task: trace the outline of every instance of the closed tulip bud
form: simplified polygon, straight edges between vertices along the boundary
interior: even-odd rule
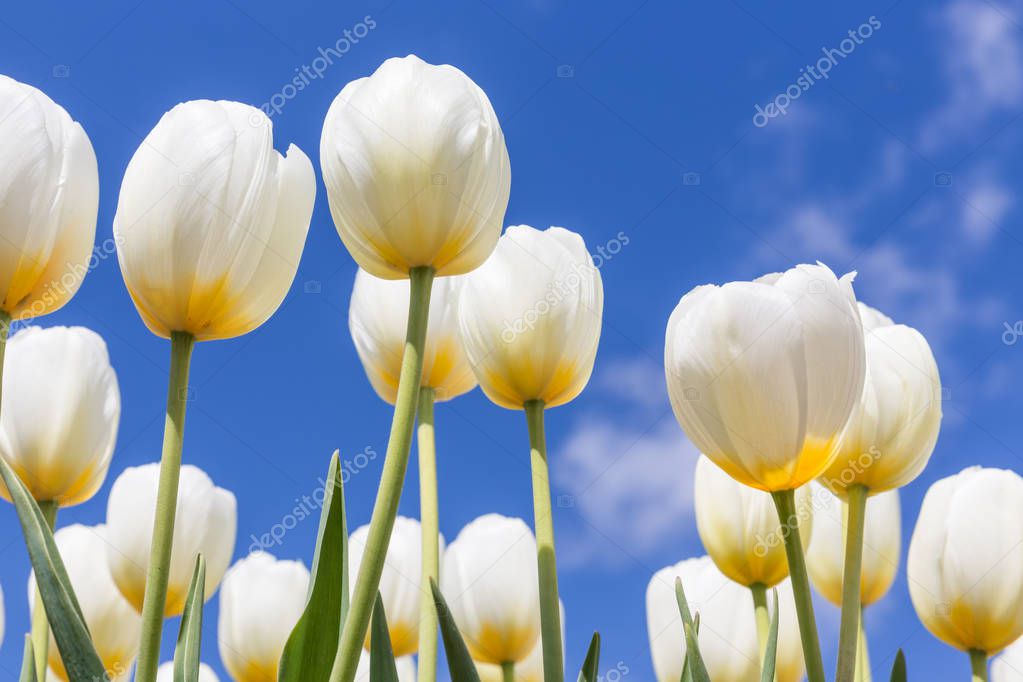
[[[696,287],[682,298],[668,322],[665,349],[665,366],[668,389],[675,415],[690,439],[710,459],[741,483],[770,492],[796,489],[820,475],[837,455],[839,436],[862,390],[864,379],[864,349],[863,334],[852,286],[852,274],[837,278],[825,265],[800,265],[781,274],[766,275],[754,281]]]
[[[416,664],[412,656],[404,656],[395,659],[395,664],[398,682],[415,682],[417,673]],[[370,672],[370,654],[364,650],[360,653],[360,657],[355,677],[355,682],[371,682]]]
[[[544,678],[543,671],[543,650],[542,641],[538,639],[536,645],[526,658],[514,666],[514,682],[543,682]],[[503,682],[503,672],[501,666],[490,663],[484,663],[476,662],[476,668],[481,682]],[[562,645],[564,650],[564,638],[565,616],[564,603],[559,601],[560,621],[562,628]]]
[[[785,579],[789,571],[785,551],[784,536],[795,529],[781,526],[774,503],[770,495],[737,482],[705,456],[701,455],[697,463],[694,488],[695,507],[697,527],[704,546],[719,570],[732,580],[748,587],[759,584],[770,588]],[[797,490],[796,502],[799,519],[799,533],[804,545],[809,544],[813,518],[810,491],[806,485]]]
[[[494,110],[484,92],[460,70],[449,65],[435,66],[411,56],[386,60],[371,76],[348,83],[338,95],[326,115],[320,143],[321,166],[332,216],[343,243],[361,268],[378,277],[389,279],[408,278],[410,268],[428,266],[440,275],[459,275],[477,268],[489,256],[499,236],[510,193],[510,165],[503,135]]]
[[[548,408],[569,402],[583,390],[592,372],[601,329],[603,290],[600,274],[580,235],[557,226],[541,231],[524,225],[509,227],[486,263],[466,278],[462,292],[459,313],[462,336],[470,362],[482,389],[495,404],[511,409],[522,409],[525,402],[540,400]]]
[[[480,663],[523,662],[538,645],[540,634],[539,598],[536,544],[532,531],[522,520],[487,513],[466,525],[446,551],[441,572],[441,584],[457,625],[465,640],[472,658]]]
[[[896,577],[901,547],[901,519],[899,495],[896,489],[868,497],[866,507],[860,587],[860,600],[863,606],[878,602],[888,592]],[[812,538],[807,550],[808,571],[814,586],[824,597],[837,606],[841,606],[844,563],[846,548],[845,530],[847,513],[844,503],[824,487],[814,482],[813,489],[814,524]]]
[[[405,342],[410,293],[409,280],[383,280],[360,269],[356,276],[349,311],[349,327],[357,352],[372,386],[382,399],[393,405],[396,399]],[[472,390],[477,383],[463,349],[458,326],[458,300],[461,278],[437,278],[432,288],[421,385],[435,389],[435,400],[448,400]]]
[[[822,482],[842,496],[850,485],[863,485],[873,493],[901,487],[915,479],[924,468],[935,446],[942,416],[941,385],[937,366],[928,344],[919,332],[907,326],[892,324],[890,319],[860,303],[861,318],[869,320],[869,331],[865,326],[866,376],[862,396],[854,408],[842,437],[838,456],[820,478]]]
[[[209,599],[216,590],[230,562],[236,538],[237,513],[235,496],[231,492],[215,486],[209,476],[195,466],[186,465],[181,468],[169,576],[165,615],[171,617],[182,613],[197,555],[201,553],[206,563],[205,599]],[[107,558],[114,579],[124,596],[141,612],[143,603],[152,536],[160,469],[157,463],[126,469],[115,481],[110,492],[107,510],[108,541]]]
[[[173,662],[166,662],[158,669],[156,682],[174,682],[174,666]],[[219,679],[214,670],[204,663],[200,663],[198,675],[198,682],[219,682]]]
[[[232,338],[254,330],[278,309],[294,278],[310,222],[315,192],[315,176],[309,159],[293,144],[283,157],[273,149],[272,123],[259,109],[235,102],[202,100],[181,103],[165,114],[141,144],[127,167],[121,187],[113,228],[123,279],[144,322],[153,333],[166,338],[173,332],[187,332],[199,340]]]
[[[67,112],[38,89],[0,75],[0,147],[3,151],[0,181],[0,310],[15,319],[36,317],[59,309],[75,294],[89,268],[89,262],[94,244],[99,192],[97,163],[91,143],[81,126],[70,118]]]
[[[3,387],[3,405],[0,411],[0,455],[12,466],[35,499],[67,507],[86,501],[96,493],[105,479],[113,453],[120,416],[120,394],[116,375],[110,364],[106,345],[99,335],[83,327],[30,327],[16,334],[7,345]],[[8,498],[7,488],[0,483],[0,495]]]
[[[424,589],[420,584],[422,554],[421,527],[417,520],[399,516],[396,520],[388,547],[379,589],[382,598],[394,656],[399,657],[414,654],[418,649],[420,602]],[[349,544],[350,589],[354,589],[355,578],[361,565],[369,529],[368,525],[359,528],[350,536]],[[444,545],[443,537],[439,537],[440,555],[443,559]],[[369,648],[370,639],[368,633],[364,645]]]
[[[1023,479],[1013,471],[972,467],[934,483],[925,496],[909,547],[907,569],[910,595],[918,617],[933,635],[946,643],[963,651],[975,650],[993,655],[1023,635],[1023,522]]]
[[[711,679],[715,682],[743,682],[760,679],[759,648],[752,600],[749,590],[730,580],[720,572],[708,556],[686,560],[658,571],[650,581],[646,594],[647,623],[654,668],[658,682],[676,682],[680,679],[686,649],[681,618],[675,594],[675,578],[681,578],[691,612],[700,614],[699,648]],[[776,668],[778,682],[797,682],[803,677],[804,667],[791,586],[787,580],[778,585],[779,615],[779,633]]]
[[[233,565],[225,576],[220,596],[218,631],[220,657],[234,682],[276,682],[279,660],[289,637],[305,608],[310,575],[301,562],[278,560],[265,552],[255,552]]]
[[[990,669],[990,682],[1023,682],[1023,637],[1006,648],[997,658],[992,661]]]
[[[106,562],[102,560],[109,540],[109,528],[102,525],[90,527],[76,524],[59,529],[53,536],[66,569],[68,578],[75,593],[95,650],[112,680],[126,678],[136,655],[142,620],[131,604],[122,596],[114,582]],[[49,668],[57,678],[65,681],[70,680],[51,632],[48,650]],[[34,575],[30,575],[28,586],[29,603],[33,611],[37,606],[35,598],[36,590]]]

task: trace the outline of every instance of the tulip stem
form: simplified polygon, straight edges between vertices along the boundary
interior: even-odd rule
[[[142,631],[135,682],[155,682],[158,663],[169,576],[182,453],[190,361],[195,338],[187,332],[172,332],[171,337],[171,355],[164,434],[154,524],[142,613]]]
[[[987,682],[988,678],[987,665],[987,654],[982,651],[974,649],[969,651],[972,673],[971,682]]]
[[[564,671],[553,521],[544,422],[544,403],[540,400],[530,400],[524,404],[530,440],[535,531],[537,544],[544,682],[563,682]]]
[[[867,637],[864,619],[864,609],[861,605],[860,612],[858,642],[858,650],[856,666],[856,678],[857,682],[872,682],[872,677]]]
[[[45,682],[48,662],[49,626],[48,621],[42,601],[41,595],[37,587],[35,592],[31,626],[31,638],[34,655],[35,668],[39,682]],[[55,526],[58,504],[54,501],[38,501],[38,505],[49,528],[53,530]]]
[[[758,650],[760,665],[760,669],[763,670],[765,662],[767,642],[769,634],[770,623],[770,619],[767,602],[767,587],[762,583],[755,583],[749,587],[752,594],[757,631],[758,641]]]
[[[381,577],[387,549],[395,521],[407,467],[420,385],[431,292],[435,272],[432,267],[423,266],[410,269],[410,299],[406,337],[399,382],[383,469],[361,564],[330,676],[330,682],[353,682]]]
[[[772,494],[783,530],[787,530],[784,535],[786,553],[793,591],[808,682],[825,682],[823,665],[803,549],[799,533],[799,518],[796,510],[794,490],[772,492]]]
[[[501,664],[502,674],[502,682],[515,682],[515,662],[505,662]]]
[[[845,559],[843,574],[842,603],[836,678],[836,682],[853,682],[855,674],[861,611],[860,587],[865,517],[868,489],[859,483],[847,488],[847,513]]]
[[[434,419],[435,389],[421,386],[419,393],[418,418],[418,447],[422,542],[422,561],[420,611],[418,661],[418,682],[434,682],[436,678],[438,637],[436,608],[429,588],[430,580],[438,580],[439,570],[439,522]]]

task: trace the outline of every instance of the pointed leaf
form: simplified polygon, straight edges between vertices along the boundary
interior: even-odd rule
[[[36,682],[37,678],[34,656],[34,649],[30,635],[26,635],[21,672],[19,678],[19,682]]]
[[[454,619],[435,581],[431,578],[430,585],[433,594],[450,674],[452,682],[480,682],[476,668],[455,623]]]
[[[333,665],[341,629],[348,607],[347,529],[344,506],[344,495],[339,452],[335,451],[332,456],[328,476],[324,484],[324,494],[319,528],[311,572],[309,597],[304,612],[289,637],[280,661],[279,682],[303,682],[328,679]]]
[[[51,531],[36,502],[8,463],[0,457],[0,476],[16,509],[45,611],[63,663],[70,679],[103,679],[105,673],[104,667],[92,644],[90,635]]]
[[[398,682],[397,671],[381,595],[378,591],[372,615],[370,650],[370,682]]]
[[[761,682],[773,682],[775,677],[778,638],[779,626],[779,607],[777,590],[772,590],[772,611],[765,651],[764,665],[761,672]]]
[[[907,682],[907,666],[903,650],[900,648],[897,653],[893,666],[890,678],[891,682]]]
[[[174,682],[198,682],[199,676],[200,656],[206,569],[204,557],[200,553],[197,558],[190,584],[180,625],[174,657],[173,674]]]
[[[600,639],[599,633],[595,632],[593,636],[584,662],[578,678],[578,682],[597,682],[599,673]]]
[[[691,669],[692,678],[693,682],[711,682],[698,646],[697,627],[692,618],[684,592],[681,579],[676,576],[675,587],[676,597],[683,622],[683,628],[685,636],[688,664]],[[697,622],[700,617],[697,613]]]

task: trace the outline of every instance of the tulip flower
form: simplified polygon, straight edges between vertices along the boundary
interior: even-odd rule
[[[106,562],[102,560],[110,535],[108,527],[102,525],[90,527],[77,524],[59,529],[53,536],[64,565],[71,585],[76,595],[95,650],[112,679],[126,679],[137,651],[141,626],[140,617],[133,607],[122,595],[115,584]],[[69,678],[51,633],[48,649],[49,668],[58,679],[67,682]],[[30,575],[28,590],[33,611],[41,607],[32,598],[36,592],[34,575]]]
[[[310,576],[309,572],[301,562],[280,560],[264,552],[255,552],[233,564],[225,576],[220,595],[218,631],[220,657],[234,682],[276,682],[279,662],[288,638],[305,609]]]
[[[419,522],[414,519],[399,516],[396,521],[388,547],[379,588],[383,603],[394,657],[401,657],[416,653],[418,648],[420,601],[423,594],[429,594],[429,587],[423,587],[419,580],[421,564],[421,530]],[[359,528],[350,536],[348,543],[350,575],[355,575],[361,565],[370,528],[366,525]],[[370,639],[367,635],[364,646],[369,650]],[[443,553],[443,537],[439,542]]]
[[[674,591],[675,577],[681,578],[691,608],[700,614],[699,648],[711,679],[715,682],[743,682],[760,679],[760,658],[758,652],[758,639],[753,613],[748,607],[750,599],[749,592],[720,572],[708,556],[683,561],[658,571],[648,585],[646,595],[647,625],[654,668],[657,682],[676,682],[680,679],[686,650],[681,619]],[[779,635],[776,662],[776,675],[778,682],[797,682],[802,679],[804,669],[790,583],[785,581],[778,584],[779,618]]]
[[[3,151],[3,176],[0,180],[0,331],[5,339],[10,320],[36,317],[58,310],[75,295],[88,269],[94,242],[99,196],[97,163],[91,143],[83,129],[66,111],[38,89],[0,74],[0,147]]]
[[[696,287],[682,298],[668,322],[665,346],[665,369],[669,395],[676,416],[690,440],[710,459],[740,483],[772,493],[782,523],[793,529],[799,527],[793,491],[823,473],[837,454],[842,431],[863,389],[865,370],[864,336],[852,286],[852,274],[838,278],[825,265],[800,265],[784,273],[767,275],[754,281]],[[803,553],[797,533],[787,533],[786,546],[810,682],[823,682],[824,676]]]
[[[484,92],[463,73],[452,66],[433,66],[412,55],[402,59],[388,59],[373,75],[349,83],[335,99],[325,119],[320,148],[321,164],[332,215],[343,243],[361,268],[380,279],[410,279],[407,325],[388,447],[367,542],[366,565],[361,569],[329,682],[352,682],[380,579],[387,540],[394,524],[407,462],[420,385],[433,277],[464,274],[478,267],[491,253],[499,237],[510,189],[510,167],[503,136],[495,113]],[[420,679],[429,682],[435,677],[435,627],[431,619],[426,623],[431,649],[420,656]],[[426,571],[434,561],[432,547],[425,554]],[[427,534],[434,526],[426,514]],[[423,615],[433,613],[426,604]]]
[[[600,274],[580,235],[556,226],[543,232],[524,225],[509,227],[486,264],[465,278],[459,306],[459,319],[467,355],[483,391],[497,405],[510,409],[525,409],[530,438],[534,509],[541,589],[544,665],[549,682],[561,682],[564,668],[560,636],[556,566],[548,468],[544,430],[544,409],[568,403],[584,389],[592,371],[600,335],[603,306],[603,288]]]
[[[310,160],[293,144],[284,157],[273,149],[272,123],[259,109],[235,102],[202,100],[181,103],[165,114],[143,141],[129,163],[123,179],[113,228],[122,275],[141,318],[153,333],[172,341],[160,491],[154,528],[143,617],[143,635],[136,678],[139,682],[155,681],[166,592],[182,446],[190,358],[195,341],[233,338],[255,330],[278,309],[294,279],[311,218],[315,193],[315,176]]]
[[[1023,637],[1009,646],[996,658],[992,662],[990,668],[990,676],[991,682],[1023,682]]]
[[[537,573],[536,544],[533,534],[522,520],[488,513],[474,520],[464,527],[445,552],[441,577],[441,586],[451,609],[452,614],[473,659],[479,662],[507,666],[525,661],[540,641],[541,625]]]
[[[157,673],[157,682],[174,682],[174,666],[173,662],[167,662],[160,666]],[[214,670],[204,663],[200,663],[198,677],[198,682],[219,682],[219,679]]]
[[[542,642],[538,639],[536,645],[529,654],[522,662],[515,664],[511,671],[512,682],[543,682],[543,661]],[[506,682],[506,675],[507,663],[504,670],[500,665],[488,663],[476,662],[476,668],[481,682]],[[562,601],[559,605],[560,618],[563,629],[562,634],[563,648],[564,650],[564,605]]]
[[[947,644],[970,654],[974,674],[986,679],[986,660],[1023,635],[1023,523],[1023,478],[1011,471],[970,466],[958,474],[940,480],[931,486],[924,498],[909,547],[907,569],[910,595],[918,617],[933,635]]]
[[[395,664],[398,682],[415,682],[416,678],[416,663],[412,656],[403,656],[395,659]],[[364,650],[360,656],[357,670],[355,678],[355,682],[371,682],[370,673],[370,654]]]
[[[236,538],[237,513],[235,496],[230,492],[216,486],[206,473],[191,464],[181,467],[181,484],[177,498],[172,560],[168,567],[168,588],[164,611],[160,615],[170,617],[182,614],[197,555],[201,553],[206,563],[205,600],[209,599],[216,590],[230,562]],[[107,508],[108,545],[105,553],[114,579],[121,592],[136,609],[143,612],[154,515],[158,497],[159,464],[153,463],[125,469],[112,485]]]

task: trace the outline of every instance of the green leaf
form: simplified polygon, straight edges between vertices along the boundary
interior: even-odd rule
[[[699,614],[694,624],[684,592],[681,579],[676,576],[675,587],[676,598],[683,622],[683,628],[686,642],[687,664],[691,671],[693,682],[710,682],[710,678],[699,650],[697,634]]]
[[[396,666],[381,595],[378,591],[372,615],[370,646],[370,682],[398,682]]]
[[[310,580],[310,589],[305,611],[290,635],[281,657],[278,678],[279,682],[307,682],[311,680],[325,680],[329,678],[338,646],[341,629],[348,607],[347,529],[345,516],[343,483],[341,475],[339,451],[332,454],[328,476],[324,486],[324,494],[320,522]]]
[[[452,682],[480,682],[476,667],[460,634],[450,611],[435,581],[431,579],[430,584],[436,608],[450,674]]]
[[[907,682],[907,667],[904,653],[902,649],[900,648],[897,653],[893,666],[890,678],[891,682]]]
[[[587,654],[578,678],[578,682],[597,682],[599,673],[600,641],[600,636],[598,632],[595,632],[591,640]]]
[[[100,658],[94,650],[89,632],[50,529],[36,502],[8,463],[0,457],[0,475],[14,505],[20,522],[43,605],[63,663],[71,680],[103,679],[106,673]]]
[[[36,682],[37,677],[34,656],[34,649],[30,635],[26,635],[21,672],[19,678],[19,682]]]
[[[777,649],[779,626],[779,607],[777,589],[772,591],[772,610],[765,653],[764,664],[761,674],[761,682],[773,682],[775,678]]]
[[[204,557],[200,553],[197,558],[190,584],[180,625],[174,657],[173,674],[174,682],[198,682],[199,675],[201,640],[206,569]]]

